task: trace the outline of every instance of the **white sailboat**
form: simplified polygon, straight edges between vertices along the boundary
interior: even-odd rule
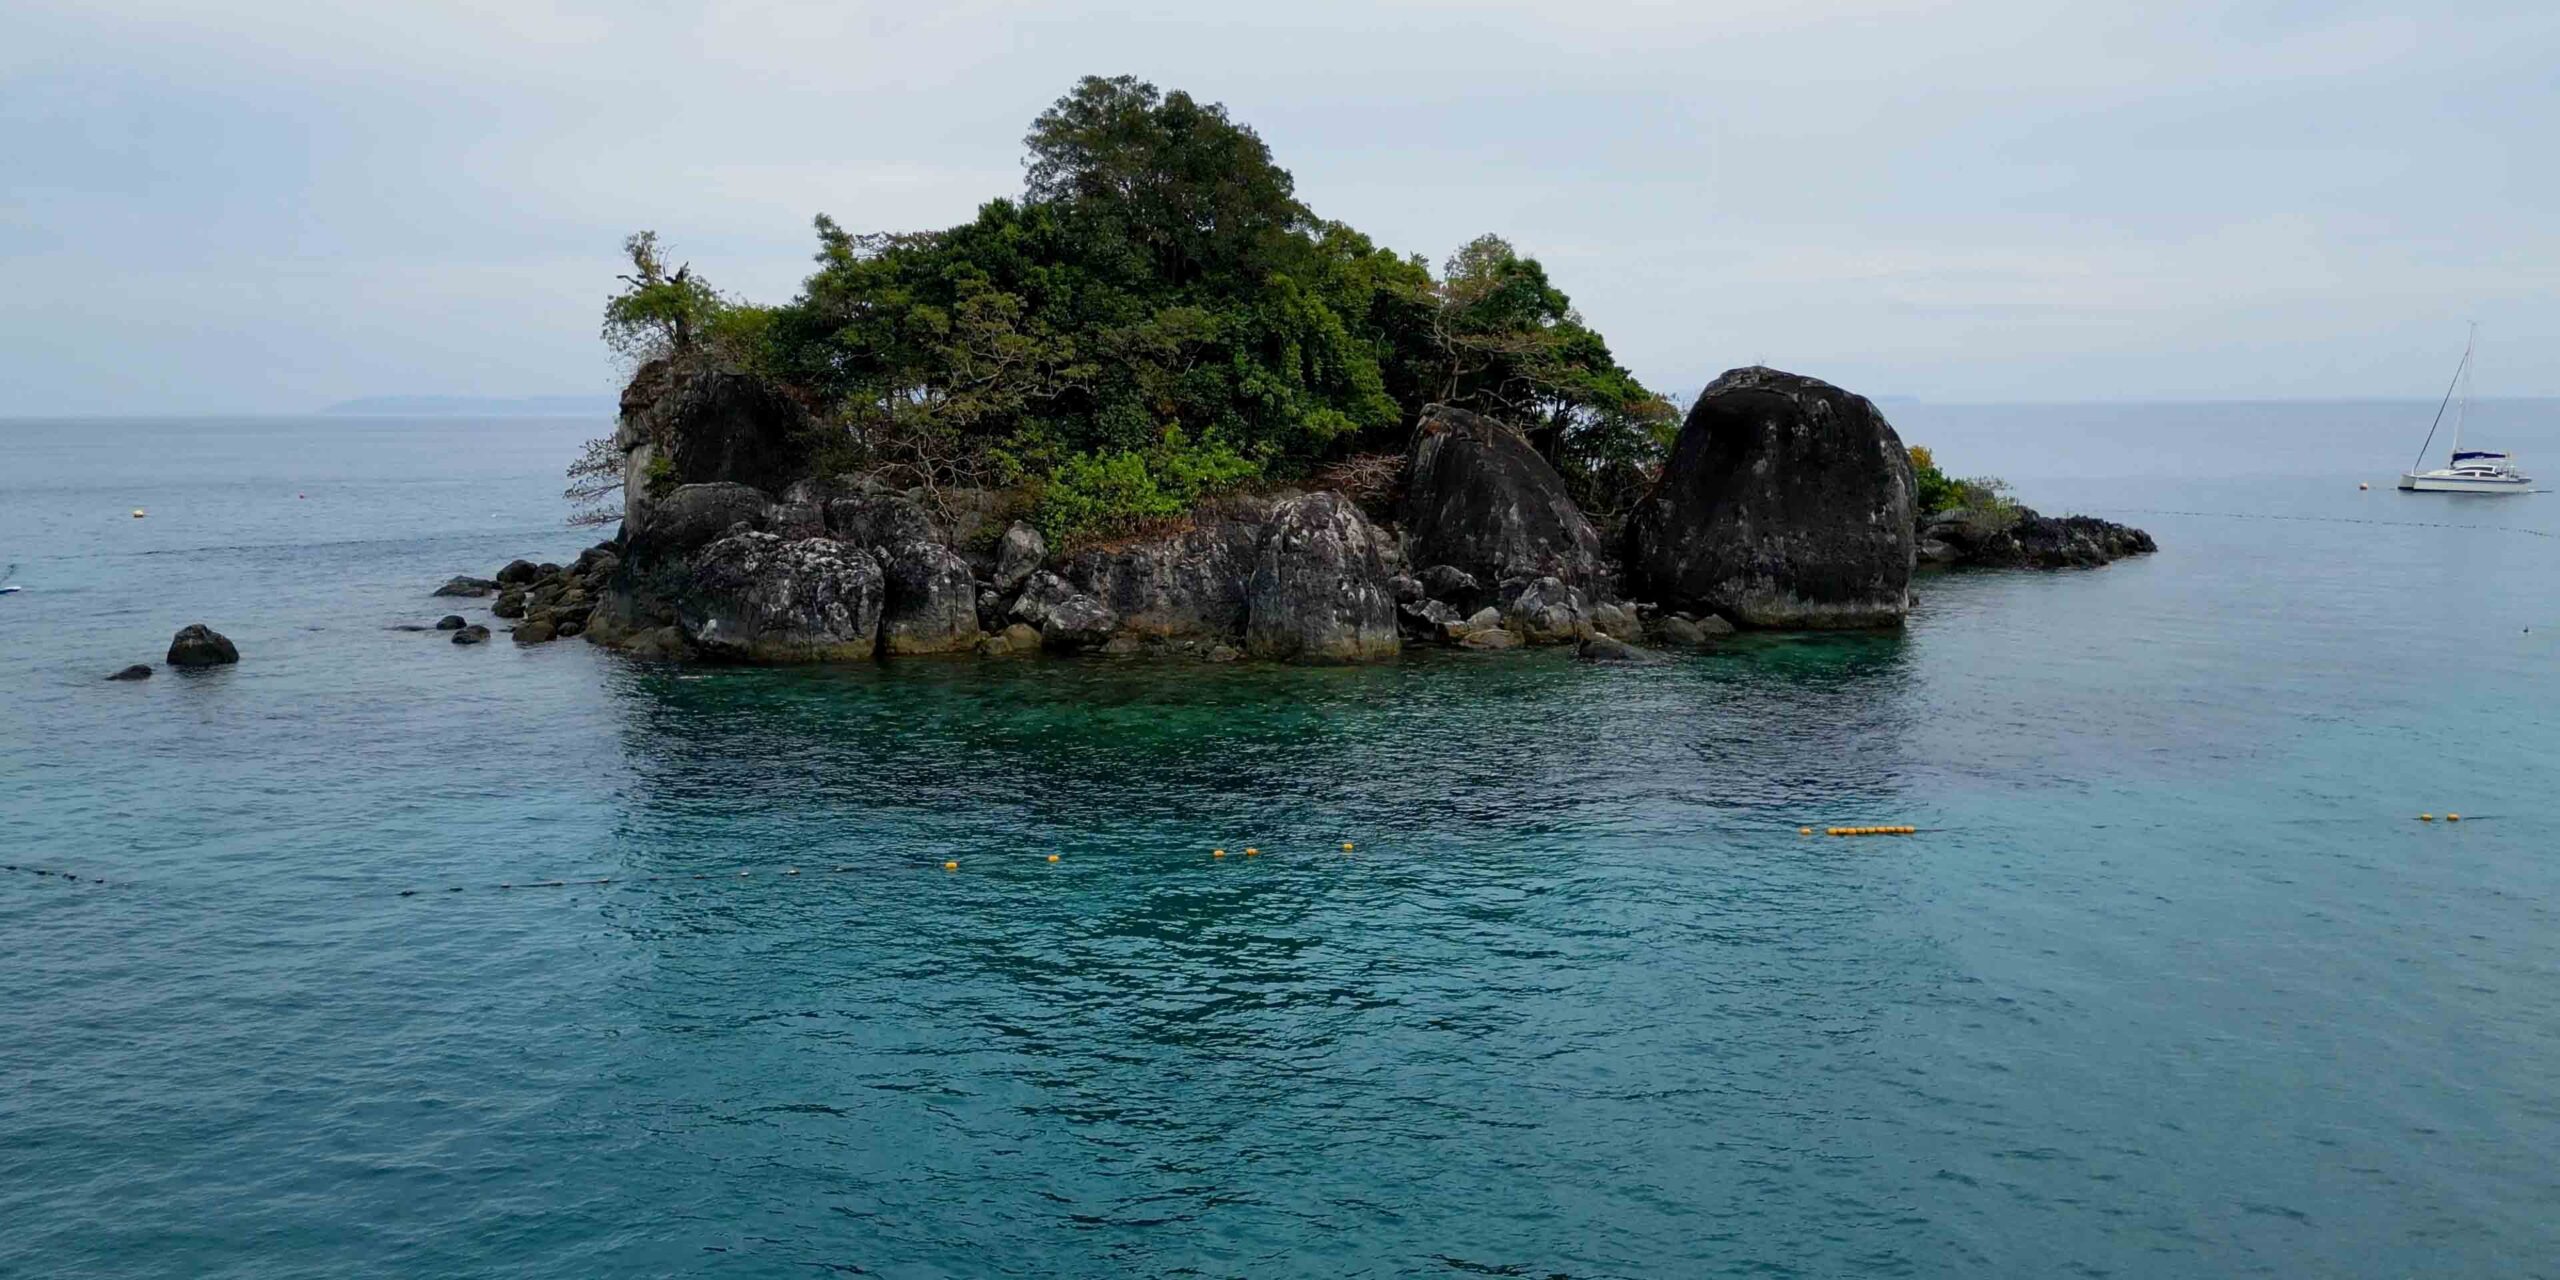
[[[2509,455],[2501,451],[2463,448],[2462,436],[2471,397],[2473,363],[2477,332],[2474,324],[2462,358],[2412,470],[2401,474],[2397,487],[2402,491],[2501,494],[2531,492],[2532,480],[2518,469]],[[2457,387],[2461,395],[2449,464],[2443,468],[2423,469],[2425,457],[2448,406],[2453,403]]]

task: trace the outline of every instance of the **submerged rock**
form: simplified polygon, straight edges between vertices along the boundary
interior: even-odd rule
[[[434,626],[434,630],[445,631],[454,631],[462,629],[468,625],[468,620],[459,615],[444,615]]]
[[[175,634],[165,657],[165,662],[172,667],[191,668],[236,664],[239,660],[238,650],[231,640],[201,623],[185,626]]]
[[[1519,647],[1522,643],[1520,637],[1514,633],[1499,627],[1490,627],[1470,631],[1458,642],[1465,648],[1483,650],[1505,650]]]
[[[104,678],[109,681],[133,681],[150,679],[153,674],[153,668],[146,664],[133,664]]]
[[[1663,661],[1663,656],[1627,643],[1607,635],[1595,635],[1582,641],[1577,647],[1575,656],[1578,660],[1599,663],[1653,664]]]
[[[1381,552],[1383,536],[1352,503],[1336,493],[1322,492],[1293,497],[1274,506],[1262,536],[1254,571],[1246,587],[1245,651],[1259,657],[1322,662],[1350,662],[1392,656],[1400,651],[1394,600],[1386,584],[1389,576]]]
[[[1672,607],[1708,610],[1750,626],[1832,628],[1899,625],[1905,615],[1915,552],[1912,473],[1907,452],[1887,420],[1865,399],[1813,378],[1760,367],[1730,370],[1702,393],[1681,431],[1654,491],[1637,507],[1629,526],[1630,561],[1638,592]]]
[[[438,597],[484,597],[495,593],[500,585],[496,580],[457,575],[449,579],[446,583],[434,590],[431,594]]]
[[[473,624],[452,633],[451,643],[458,645],[471,645],[483,643],[489,639],[492,633],[485,625]]]

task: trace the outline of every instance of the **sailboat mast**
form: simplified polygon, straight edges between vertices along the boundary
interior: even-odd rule
[[[2413,464],[2412,471],[2424,470],[2425,460],[2433,438],[2440,426],[2445,412],[2471,363],[2476,334],[2476,322],[2472,327],[2471,337],[2466,341],[2466,348],[2431,424],[2430,429]]]
[[[2473,392],[2477,324],[2473,322],[2470,326],[2465,355],[2458,374],[2461,390],[2460,405],[2456,412],[2456,429],[2452,452],[2457,460],[2461,452],[2462,439]]]

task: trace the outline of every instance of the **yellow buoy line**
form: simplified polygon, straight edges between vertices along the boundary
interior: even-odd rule
[[[1837,837],[1916,834],[1920,828],[1910,825],[1890,825],[1886,826],[1830,827],[1825,829],[1825,835]]]

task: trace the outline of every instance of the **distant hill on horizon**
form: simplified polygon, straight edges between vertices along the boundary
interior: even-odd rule
[[[618,403],[613,397],[598,395],[564,395],[501,397],[425,395],[383,395],[345,400],[326,406],[318,412],[328,416],[448,416],[613,417],[618,411]]]

